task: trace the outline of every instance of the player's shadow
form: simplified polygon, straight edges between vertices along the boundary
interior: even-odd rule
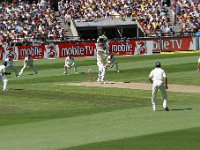
[[[36,75],[33,73],[29,73],[31,74],[27,74],[30,75]]]
[[[173,109],[169,109],[172,111],[181,111],[188,110],[192,110],[192,108],[175,108]]]
[[[18,88],[10,88],[10,90],[20,91],[24,89]]]
[[[179,111],[192,110],[192,108],[176,108],[172,109],[169,109],[169,111]],[[163,109],[161,110],[156,110],[159,111],[166,111]]]

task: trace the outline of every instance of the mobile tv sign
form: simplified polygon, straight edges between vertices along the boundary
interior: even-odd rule
[[[96,49],[96,47],[95,42],[88,42],[86,43],[74,43],[62,44],[58,44],[59,52],[59,54],[60,58],[65,57],[71,54],[72,55],[76,57],[81,56],[94,56],[94,52]]]
[[[153,50],[154,52],[165,51],[182,51],[189,50],[193,50],[197,49],[195,47],[195,42],[194,38],[190,37],[175,37],[173,38],[169,37],[171,38],[161,38],[153,39]]]
[[[115,41],[113,42],[109,42],[109,50],[111,53],[115,53],[119,55],[133,55],[135,50],[135,42],[130,42],[132,41],[128,42],[121,42]]]
[[[45,46],[18,46],[20,47],[16,47],[16,49],[18,52],[18,59],[23,59],[29,54],[31,54],[34,59],[37,59],[44,58],[44,56]]]

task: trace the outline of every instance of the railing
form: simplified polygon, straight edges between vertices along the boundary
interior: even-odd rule
[[[92,41],[96,41],[96,39],[87,39],[89,40],[84,39],[80,39],[79,36],[67,36],[66,35],[65,40],[59,39],[45,39],[45,40],[42,38],[31,38],[21,39],[23,38],[15,39],[10,39],[4,42],[1,42],[1,44],[6,45],[18,46],[23,45],[38,45],[48,43],[69,43],[77,42]],[[172,34],[166,33],[164,34],[158,33],[154,36],[144,37],[130,38],[133,39],[152,38],[159,37],[182,37],[191,36],[195,36],[195,33],[193,32],[175,32]],[[118,38],[110,39],[111,40],[129,40],[124,37],[120,37],[122,38]]]

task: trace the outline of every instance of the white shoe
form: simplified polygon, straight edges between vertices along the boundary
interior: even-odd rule
[[[155,112],[156,111],[156,107],[153,106],[152,111]]]
[[[117,73],[121,72],[119,71],[118,69]]]
[[[3,91],[8,91],[8,89],[3,89]]]
[[[103,80],[99,82],[102,84],[105,84],[105,81]]]

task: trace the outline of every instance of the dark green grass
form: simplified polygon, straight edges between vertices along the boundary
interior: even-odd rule
[[[77,63],[80,74],[74,74],[72,69],[68,70],[70,75],[63,75],[63,71],[64,59],[42,60],[35,61],[35,66],[39,71],[39,75],[33,75],[32,69],[26,69],[21,77],[16,78],[14,74],[7,77],[9,81],[8,86],[10,91],[4,92],[0,90],[0,149],[30,150],[59,149],[104,149],[108,150],[117,149],[150,149],[164,150],[164,147],[170,149],[187,149],[189,145],[192,145],[191,149],[198,149],[195,139],[199,140],[196,133],[199,132],[200,121],[198,120],[199,114],[200,94],[169,92],[169,100],[170,112],[164,112],[162,108],[162,99],[160,93],[158,93],[157,103],[158,109],[157,113],[152,113],[150,99],[151,95],[151,91],[112,88],[92,87],[78,87],[59,85],[59,83],[74,82],[83,82],[88,81],[88,68],[93,68],[93,81],[96,82],[97,72],[96,62],[95,58],[77,58]],[[120,68],[120,74],[116,73],[114,69],[109,69],[106,75],[106,81],[127,82],[144,82],[148,83],[148,76],[156,61],[160,61],[168,76],[170,89],[170,84],[191,85],[200,86],[200,74],[196,72],[196,62],[199,54],[177,54],[173,55],[160,55],[129,57],[117,57]],[[22,68],[22,61],[15,62],[18,70]],[[182,135],[186,134],[188,138],[188,142]],[[175,144],[177,140],[178,145]]]
[[[87,88],[67,87],[63,86],[58,88],[58,86],[52,85],[48,86],[52,88],[47,89],[43,88],[43,91],[39,90],[38,91],[38,87],[32,88],[32,90],[22,89],[23,86],[18,89],[11,89],[12,92],[8,93],[3,93],[3,97],[8,100],[1,100],[0,103],[4,104],[4,107],[0,107],[1,111],[1,118],[0,125],[13,124],[15,124],[23,122],[38,121],[46,119],[53,119],[67,117],[71,117],[81,115],[96,113],[101,112],[117,110],[122,109],[126,109],[136,107],[141,107],[148,106],[148,104],[145,104],[146,98],[138,97],[140,96],[135,96],[131,94],[131,90],[127,90],[121,91],[122,90],[116,89],[109,89]],[[16,97],[20,96],[21,98],[17,100]],[[41,86],[45,87],[46,85]],[[15,119],[15,121],[12,120]]]
[[[0,108],[1,111],[0,118],[1,116],[0,125],[6,125],[30,122],[40,121],[48,119],[53,119],[77,116],[96,113],[113,111],[123,109],[128,109],[140,107],[145,107],[150,106],[150,98],[151,92],[139,90],[135,91],[128,89],[94,88],[74,87],[70,87],[54,85],[44,84],[40,84],[40,89],[34,84],[35,86],[31,85],[27,85],[25,90],[23,83],[21,86],[17,86],[17,88],[10,89],[11,92],[7,93],[1,93],[4,99],[0,99],[0,103],[3,105]],[[169,99],[173,109],[174,102],[176,104],[192,103],[187,100],[192,100],[192,102],[197,104],[200,103],[198,98],[200,95],[198,94],[178,94],[170,93]],[[161,97],[160,93],[158,93],[158,100],[157,104],[160,105],[162,104]],[[175,110],[180,108],[174,107]]]
[[[200,140],[199,131],[200,133],[200,128],[190,128],[192,129],[187,129],[174,131],[149,135],[136,137],[132,138],[123,139],[112,141],[97,143],[90,144],[81,146],[63,149],[59,149],[62,150],[132,150],[134,149],[145,150],[187,150],[191,149],[196,150],[198,149],[199,142]]]

